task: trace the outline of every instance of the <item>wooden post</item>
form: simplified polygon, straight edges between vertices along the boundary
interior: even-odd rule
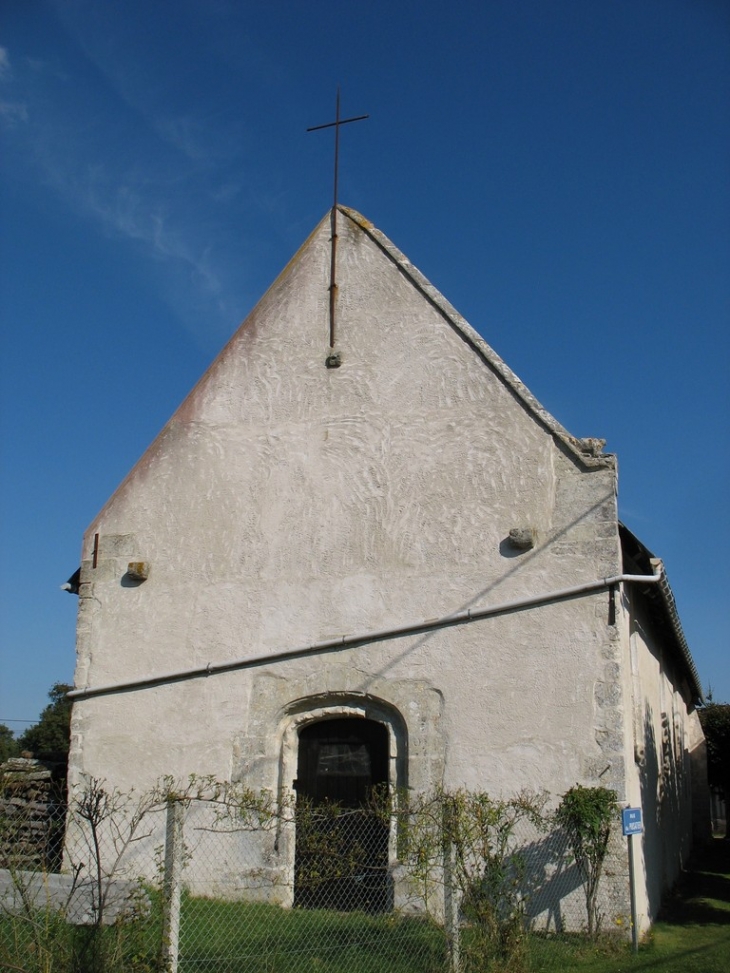
[[[449,973],[460,973],[460,897],[454,881],[453,866],[453,850],[452,833],[454,809],[450,806],[447,799],[443,809],[442,823],[443,831],[443,870],[444,892],[444,922],[449,954]]]
[[[177,973],[178,967],[182,864],[183,858],[183,832],[184,810],[182,802],[170,797],[167,806],[163,890],[163,922],[161,952],[162,967],[168,973]]]

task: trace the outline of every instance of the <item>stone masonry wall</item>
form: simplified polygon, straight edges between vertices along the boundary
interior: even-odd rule
[[[63,842],[66,805],[66,764],[45,763],[31,758],[13,758],[0,765],[0,868],[57,871],[60,865]]]

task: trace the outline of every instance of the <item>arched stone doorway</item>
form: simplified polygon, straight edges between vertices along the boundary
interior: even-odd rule
[[[297,799],[294,904],[302,907],[377,912],[392,908],[388,862],[389,828],[388,818],[378,811],[388,794],[390,746],[388,727],[377,721],[355,716],[343,716],[310,723],[299,730],[297,774],[295,785]]]

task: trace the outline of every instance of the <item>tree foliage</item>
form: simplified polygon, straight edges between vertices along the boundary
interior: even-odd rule
[[[11,729],[4,724],[0,724],[0,764],[12,757],[16,756],[19,751],[18,744]]]
[[[38,723],[28,728],[18,739],[18,750],[32,752],[35,757],[42,759],[65,759],[68,754],[70,743],[70,720],[72,703],[66,695],[73,687],[64,683],[55,683],[49,692],[50,703],[43,709]]]
[[[708,781],[710,785],[723,791],[726,801],[730,796],[730,704],[713,702],[699,710],[699,716],[707,743]]]
[[[556,820],[566,830],[576,863],[583,879],[585,892],[589,935],[598,934],[600,927],[600,915],[597,899],[598,887],[607,851],[611,828],[618,811],[617,796],[614,791],[603,787],[585,787],[577,785],[564,794],[556,813]]]

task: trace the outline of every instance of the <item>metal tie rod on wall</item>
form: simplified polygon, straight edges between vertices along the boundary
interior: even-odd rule
[[[622,583],[657,584],[664,578],[659,564],[654,575],[640,575],[622,574],[589,582],[539,595],[506,602],[483,608],[465,610],[430,620],[423,620],[385,629],[345,635],[295,648],[218,663],[209,663],[205,666],[110,684],[73,690],[66,697],[75,700],[137,690],[205,676],[256,667],[292,658],[299,658],[369,642],[401,637],[467,623],[535,606],[612,588]]]

